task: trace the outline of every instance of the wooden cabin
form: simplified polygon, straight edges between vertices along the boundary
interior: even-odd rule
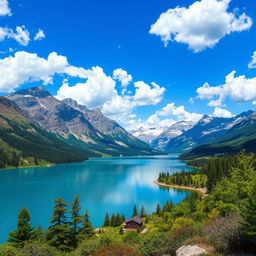
[[[143,220],[140,217],[136,216],[135,216],[131,218],[126,220],[125,223],[125,229],[131,230],[140,228],[140,226],[141,228],[143,224]]]

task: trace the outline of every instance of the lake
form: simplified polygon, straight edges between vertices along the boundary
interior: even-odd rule
[[[162,189],[152,182],[157,179],[160,172],[176,172],[182,170],[191,170],[184,163],[178,160],[178,154],[172,154],[163,156],[131,157],[109,158],[94,158],[81,163],[65,164],[39,168],[24,168],[4,170],[0,170],[0,203],[1,207],[0,216],[0,242],[3,242],[8,236],[8,232],[16,228],[18,211],[23,207],[27,207],[32,217],[32,223],[35,227],[41,224],[43,228],[47,228],[53,207],[53,200],[59,197],[63,197],[66,202],[71,202],[76,194],[80,195],[81,204],[84,212],[88,208],[94,227],[101,227],[106,211],[110,214],[115,213],[125,214],[126,217],[131,217],[133,206],[136,204],[139,210],[143,204],[147,213],[151,213],[155,210],[158,203],[163,206],[167,200],[171,200],[176,204],[184,199],[189,192],[172,189]]]

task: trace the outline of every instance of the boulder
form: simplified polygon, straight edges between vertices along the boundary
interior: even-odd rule
[[[195,245],[185,245],[181,247],[176,251],[176,256],[195,256],[199,255],[206,254],[206,250]]]

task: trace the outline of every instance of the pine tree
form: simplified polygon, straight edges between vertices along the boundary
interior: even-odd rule
[[[158,204],[156,209],[156,213],[159,217],[161,213],[161,208],[159,204]]]
[[[83,217],[83,226],[81,230],[81,235],[86,237],[89,238],[95,235],[95,234],[92,223],[91,223],[88,211],[87,209],[86,212],[84,216]]]
[[[50,223],[52,224],[48,229],[46,233],[46,240],[47,238],[49,244],[59,249],[64,251],[68,251],[70,249],[71,239],[71,230],[68,226],[67,218],[66,214],[67,212],[66,208],[68,204],[64,202],[62,198],[58,198],[53,202],[55,203],[54,208],[53,215],[51,218]]]
[[[138,216],[138,212],[137,207],[138,206],[134,205],[133,212],[133,217],[136,216]]]
[[[249,197],[248,196],[248,201],[247,201],[245,210],[242,213],[243,221],[242,223],[245,228],[244,233],[255,240],[256,242],[256,195],[256,182],[253,183],[255,183],[253,187]]]
[[[115,216],[116,215],[112,214],[110,222],[110,226],[113,227],[114,227],[115,223]]]
[[[142,205],[140,213],[140,217],[143,218],[147,217],[146,216],[145,210],[143,205]]]
[[[77,194],[74,199],[74,201],[72,205],[72,209],[70,212],[72,216],[71,215],[71,220],[70,224],[71,228],[71,236],[74,248],[75,246],[76,248],[78,241],[78,235],[81,229],[82,216],[80,214],[81,207],[80,204],[79,196]]]
[[[107,212],[104,219],[104,223],[103,226],[106,227],[110,226],[110,219],[108,214]]]
[[[9,242],[14,246],[20,248],[22,248],[25,244],[26,242],[35,238],[35,231],[33,227],[31,226],[30,222],[31,218],[29,213],[27,209],[25,208],[24,208],[19,212],[18,219],[17,229],[9,233],[9,235],[8,242]]]

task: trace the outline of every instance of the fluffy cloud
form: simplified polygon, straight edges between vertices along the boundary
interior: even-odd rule
[[[160,116],[173,116],[179,120],[180,121],[182,120],[187,121],[191,121],[196,122],[203,117],[201,116],[203,115],[195,113],[191,113],[185,110],[185,107],[183,106],[176,107],[175,104],[176,103],[171,103],[169,104],[168,104],[161,110],[156,113]]]
[[[156,23],[151,26],[150,33],[160,36],[166,47],[169,41],[174,41],[187,44],[194,52],[199,52],[208,47],[213,47],[225,36],[232,33],[247,30],[252,26],[252,19],[243,12],[240,16],[237,9],[231,13],[227,11],[231,0],[203,0],[195,2],[187,8],[183,7],[178,7],[171,9],[164,13],[162,13]]]
[[[256,77],[252,78],[246,78],[245,76],[241,76],[235,77],[236,71],[232,71],[229,75],[227,75],[225,80],[225,84],[217,86],[211,86],[207,83],[201,87],[196,90],[198,94],[197,98],[202,99],[206,99],[210,100],[208,104],[210,106],[218,107],[221,106],[225,99],[229,97],[236,102],[248,102],[256,100]]]
[[[47,59],[41,58],[36,54],[32,54],[27,52],[22,51],[20,52],[16,52],[14,56],[7,57],[1,60],[0,61],[0,92],[11,92],[18,87],[26,82],[35,81],[42,81],[45,85],[51,83],[54,75],[58,73],[64,73],[66,68],[69,66],[66,57],[61,56],[54,52],[50,54]]]
[[[101,108],[105,102],[111,101],[117,94],[115,88],[116,82],[110,77],[105,74],[102,68],[98,67],[94,67],[90,70],[84,70],[84,74],[83,72],[82,75],[88,75],[84,78],[88,79],[83,83],[78,83],[72,87],[68,85],[67,81],[65,81],[58,91],[57,96],[60,99],[71,98],[75,100],[79,103],[85,105],[90,108],[99,107]],[[65,69],[69,72],[69,68]],[[70,69],[74,71],[74,67]],[[120,109],[123,106],[119,106]],[[75,74],[77,73],[72,73]]]
[[[253,55],[252,55],[250,63],[249,62],[248,66],[250,69],[256,68],[256,51],[254,51]]]
[[[222,108],[217,107],[214,109],[213,116],[214,117],[221,117],[228,118],[233,117],[233,114],[229,111]]]
[[[15,32],[13,29],[0,27],[0,41],[2,41],[6,39],[6,38],[10,38],[15,40],[19,43],[24,46],[27,46],[29,43],[30,39],[30,35],[28,31],[25,27],[26,26],[17,26]]]
[[[115,70],[114,70],[113,74],[113,78],[116,80],[120,81],[121,82],[121,86],[124,87],[128,86],[128,85],[132,80],[133,79],[131,75],[127,73],[128,72],[120,68],[119,68]]]
[[[11,13],[10,7],[9,9],[9,4],[7,0],[0,0],[0,16],[9,16],[13,15]]]
[[[41,29],[39,29],[37,34],[35,35],[34,40],[36,41],[43,40],[41,39],[45,38],[45,34],[43,30]]]
[[[160,87],[160,86],[153,82],[150,84],[153,86],[150,86],[142,81],[139,81],[134,83],[136,90],[134,97],[137,106],[150,105],[155,105],[161,101],[163,97],[164,93],[166,89],[164,87]]]

